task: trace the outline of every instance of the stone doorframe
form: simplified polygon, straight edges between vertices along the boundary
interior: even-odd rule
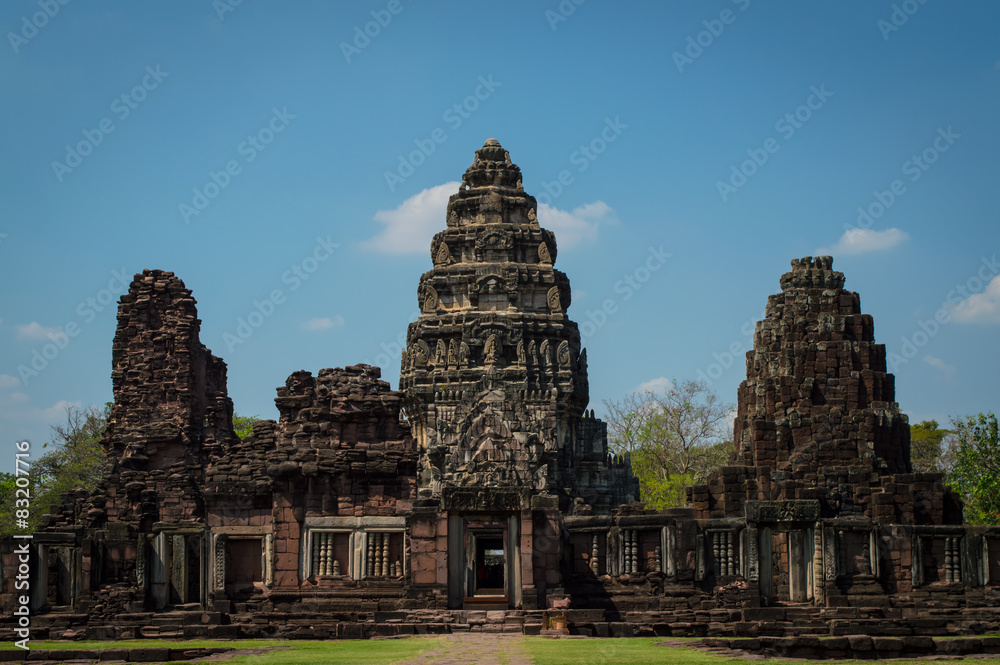
[[[225,595],[226,577],[226,545],[229,540],[261,540],[263,581],[264,585],[269,588],[273,586],[274,574],[274,553],[272,525],[258,527],[242,526],[216,527],[211,532],[211,563],[212,567],[211,586],[213,595],[217,598]]]
[[[213,576],[212,533],[203,523],[174,523],[158,522],[153,525],[150,558],[150,591],[157,611],[171,604],[171,587],[177,589],[181,604],[196,603],[208,608],[211,593]],[[198,571],[200,583],[197,598],[190,597],[188,587],[189,578],[188,540],[191,536],[200,538],[198,554]]]
[[[70,603],[61,607],[69,607],[75,610],[79,599],[82,585],[82,553],[74,533],[40,532],[34,534],[32,541],[20,541],[32,543],[34,578],[31,583],[30,591],[31,609],[37,611],[47,604],[48,580],[49,572],[47,562],[50,549],[67,549],[67,573],[69,577],[66,581],[70,598]]]
[[[448,592],[450,608],[460,609],[464,603],[468,586],[468,523],[495,522],[506,532],[505,547],[506,563],[505,580],[508,608],[518,608],[522,605],[520,512],[498,514],[498,513],[470,512],[448,514]]]
[[[823,550],[822,526],[819,522],[820,508],[818,500],[785,500],[781,501],[746,501],[745,508],[747,531],[745,542],[746,562],[744,568],[748,581],[757,582],[762,600],[773,599],[771,556],[772,535],[775,531],[788,533],[788,560],[789,602],[820,602],[823,596],[822,590]]]

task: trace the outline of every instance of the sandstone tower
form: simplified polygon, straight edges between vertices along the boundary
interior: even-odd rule
[[[448,200],[446,229],[435,236],[430,249],[434,268],[421,277],[417,294],[422,314],[410,327],[402,363],[400,387],[406,394],[405,412],[424,456],[419,477],[420,498],[448,500],[449,495],[472,488],[508,494],[507,505],[519,505],[526,491],[558,496],[563,510],[577,497],[601,511],[638,497],[625,461],[609,459],[605,425],[588,411],[587,351],[581,348],[578,326],[566,315],[571,301],[569,278],[554,268],[557,250],[555,235],[539,226],[536,199],[524,192],[520,170],[496,139],[489,139],[475,154],[474,163],[465,171],[459,191]]]

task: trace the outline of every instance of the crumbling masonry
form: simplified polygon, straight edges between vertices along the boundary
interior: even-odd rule
[[[68,497],[34,537],[32,549],[32,637],[345,637],[455,631],[540,632],[549,618],[565,611],[570,631],[593,635],[662,635],[941,634],[1000,630],[1000,529],[962,525],[961,505],[936,474],[912,474],[907,420],[897,406],[883,346],[874,342],[874,325],[827,256],[795,260],[759,322],[738,397],[735,460],[689,491],[689,507],[658,512],[643,508],[628,459],[609,455],[605,425],[588,408],[587,352],[568,313],[571,297],[568,277],[556,269],[557,239],[537,223],[537,201],[523,190],[520,170],[493,138],[480,149],[448,205],[445,229],[431,242],[432,269],[420,278],[417,293],[421,314],[409,328],[397,392],[369,365],[293,373],[277,392],[278,421],[260,421],[243,441],[233,434],[225,364],[201,344],[192,294],[173,273],[150,269],[136,276],[120,304],[113,353],[114,408],[103,443],[108,452],[104,482],[95,491]],[[2,561],[5,617],[13,610],[15,557],[8,541]]]

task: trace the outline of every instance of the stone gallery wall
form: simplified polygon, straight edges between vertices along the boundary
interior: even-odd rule
[[[418,282],[419,317],[409,328],[398,391],[380,379],[380,368],[363,365],[292,373],[277,391],[278,420],[260,420],[242,441],[232,430],[233,407],[226,390],[226,365],[199,341],[200,322],[190,290],[172,273],[151,269],[137,275],[120,303],[111,365],[115,401],[103,444],[109,456],[97,489],[70,493],[45,521],[30,545],[34,637],[342,637],[458,631],[537,632],[564,613],[573,632],[592,635],[808,635],[953,633],[1000,630],[1000,528],[963,525],[960,503],[938,474],[911,472],[908,422],[895,401],[894,383],[871,319],[828,256],[794,260],[758,324],[738,397],[734,459],[689,491],[687,507],[656,512],[640,503],[629,456],[610,455],[605,424],[590,411],[587,351],[570,316],[570,280],[555,268],[556,238],[537,223],[537,201],[523,190],[520,170],[492,138],[477,152],[431,246],[432,267]],[[2,637],[11,637],[18,554],[9,540],[0,546]]]

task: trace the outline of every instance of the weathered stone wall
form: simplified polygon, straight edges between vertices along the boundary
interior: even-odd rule
[[[740,384],[734,430],[737,444],[736,465],[723,467],[709,478],[706,485],[693,488],[690,497],[701,519],[743,515],[745,501],[818,500],[823,517],[866,517],[878,523],[946,524],[962,521],[957,499],[948,493],[939,474],[911,474],[908,423],[895,401],[893,375],[886,372],[885,345],[875,344],[872,318],[861,312],[859,294],[844,290],[844,274],[833,270],[830,256],[792,260],[792,270],[781,277],[782,292],[769,298],[764,319],[757,325],[753,349],[747,353],[747,379]]]

